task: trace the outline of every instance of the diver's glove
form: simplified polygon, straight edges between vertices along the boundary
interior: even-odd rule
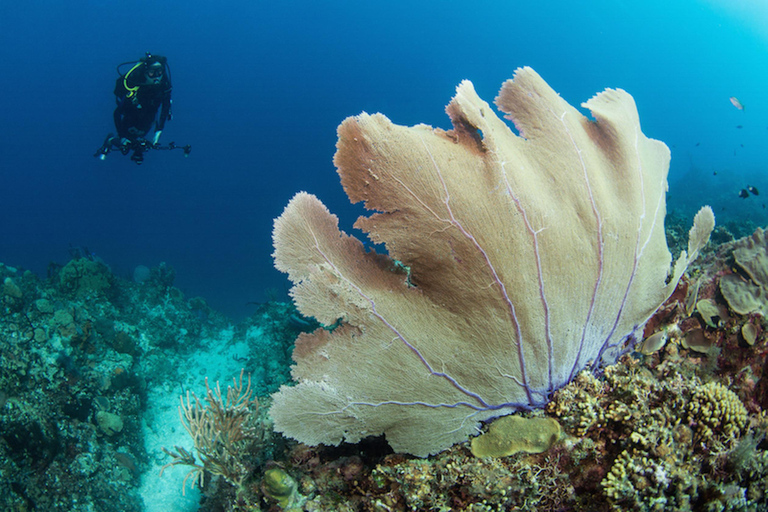
[[[159,144],[159,140],[162,134],[162,130],[159,130],[154,133],[153,143],[152,141],[153,146],[157,146]]]

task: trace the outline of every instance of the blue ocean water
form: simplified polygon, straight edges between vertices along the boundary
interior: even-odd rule
[[[49,262],[67,263],[70,247],[87,247],[121,275],[130,276],[137,265],[155,266],[163,261],[177,269],[176,285],[190,296],[204,296],[211,306],[239,320],[254,309],[247,303],[285,297],[287,279],[272,268],[271,223],[296,191],[305,190],[320,196],[348,231],[361,208],[348,204],[332,165],[337,126],[345,117],[364,111],[384,113],[397,124],[425,123],[449,129],[444,109],[460,80],[471,79],[481,97],[490,102],[518,66],[530,65],[571,104],[578,105],[606,87],[622,87],[636,98],[645,135],[667,142],[672,151],[668,208],[691,217],[701,204],[712,204],[719,221],[767,223],[768,103],[768,7],[756,0],[595,1],[586,3],[552,0],[524,3],[505,0],[420,2],[198,1],[33,1],[0,3],[0,65],[3,70],[0,132],[2,196],[0,215],[0,261],[45,275]],[[172,71],[174,119],[167,124],[162,141],[193,145],[187,160],[177,151],[151,152],[141,167],[115,152],[101,162],[92,156],[112,127],[113,91],[118,63],[139,59],[146,51],[167,56]],[[754,185],[763,195],[738,198],[740,189]],[[728,99],[735,95],[746,108],[737,110]]]

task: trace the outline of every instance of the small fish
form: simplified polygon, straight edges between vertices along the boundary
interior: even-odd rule
[[[735,107],[739,110],[744,111],[744,107],[742,103],[734,96],[733,96],[729,98],[731,103]]]
[[[694,145],[697,147],[700,146],[700,142],[698,142]]]
[[[736,128],[738,129],[742,129],[743,127],[743,125],[737,125]]]
[[[749,191],[746,189],[742,189],[737,196],[743,199],[745,199],[749,197]]]
[[[753,186],[749,186],[748,184],[747,189],[751,194],[755,195],[759,195],[759,192],[757,188]]]
[[[716,176],[717,175],[717,171],[715,171],[717,170],[713,171],[713,175]]]

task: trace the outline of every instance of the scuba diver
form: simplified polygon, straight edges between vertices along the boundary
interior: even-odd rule
[[[144,152],[150,149],[169,149],[182,148],[186,157],[191,150],[190,146],[177,146],[172,142],[167,146],[160,146],[159,143],[166,121],[171,119],[171,93],[172,89],[170,71],[166,57],[148,53],[138,61],[122,63],[117,68],[119,76],[114,89],[117,105],[113,114],[117,135],[109,134],[95,156],[103,160],[113,148],[125,155],[132,151],[131,160],[139,164],[143,162]],[[145,138],[154,125],[154,132],[151,142]],[[134,64],[124,75],[121,71],[121,67]]]

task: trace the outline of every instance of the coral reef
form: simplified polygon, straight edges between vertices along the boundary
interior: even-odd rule
[[[260,304],[252,317],[234,328],[198,298],[187,299],[167,281],[127,282],[111,274],[108,292],[79,294],[61,288],[57,272],[43,280],[31,273],[0,264],[0,473],[0,510],[139,511],[138,479],[152,456],[143,448],[141,428],[150,380],[174,383],[183,367],[168,363],[223,332],[248,344],[247,355],[235,361],[264,379],[248,390],[245,374],[230,385],[231,395],[214,386],[205,390],[212,403],[190,397],[185,410],[197,421],[205,411],[219,411],[211,431],[198,421],[195,437],[228,426],[234,431],[257,427],[260,437],[232,451],[240,458],[225,471],[196,459],[204,474],[199,511],[342,511],[558,511],[562,512],[655,511],[765,511],[768,507],[768,325],[760,313],[741,314],[731,309],[719,289],[722,277],[734,274],[734,251],[743,241],[710,247],[648,324],[646,334],[666,333],[653,349],[627,355],[601,373],[584,371],[555,393],[547,407],[524,416],[562,425],[554,444],[542,443],[543,452],[477,458],[467,441],[426,459],[394,453],[382,436],[336,447],[301,445],[270,432],[269,397],[260,396],[258,413],[242,415],[242,397],[271,392],[288,379],[284,365],[295,332],[314,329],[289,304]],[[209,455],[226,461],[226,436],[203,446]],[[179,394],[169,383],[168,393]]]
[[[765,488],[768,483],[768,419],[763,412],[748,412],[736,392],[724,386],[732,374],[715,375],[701,355],[672,343],[659,355],[624,358],[599,378],[586,371],[557,393],[546,412],[563,424],[565,436],[543,453],[481,458],[472,455],[466,442],[425,460],[389,452],[382,439],[338,448],[294,446],[283,460],[284,470],[299,482],[299,490],[307,499],[302,510],[379,511],[473,510],[478,511],[526,510],[589,511],[614,511],[765,510],[768,504]]]
[[[728,486],[737,486],[752,497],[751,507],[766,503],[761,486],[768,473],[768,466],[760,465],[755,482],[746,482],[727,471],[727,456],[743,439],[748,430],[752,436],[764,436],[766,423],[760,415],[750,415],[736,394],[717,382],[701,382],[707,373],[693,351],[686,357],[679,355],[673,344],[665,353],[663,362],[649,365],[631,357],[606,370],[605,378],[599,385],[590,377],[584,376],[558,393],[548,409],[582,440],[586,438],[603,447],[598,462],[601,470],[610,469],[602,478],[601,486],[612,510],[705,510],[715,504],[728,502]],[[577,397],[588,401],[588,406],[571,407],[568,403]],[[762,458],[762,453],[755,450],[748,456]]]
[[[35,510],[58,511],[139,511],[144,509],[139,493],[140,477],[156,456],[145,449],[142,422],[146,422],[147,392],[149,385],[173,392],[185,370],[185,359],[212,339],[231,338],[231,342],[252,343],[253,360],[287,360],[293,338],[307,325],[294,326],[289,319],[296,310],[287,304],[260,305],[259,313],[233,328],[225,317],[211,309],[201,297],[187,299],[173,284],[174,270],[164,263],[149,270],[149,277],[140,282],[128,281],[114,275],[106,264],[81,257],[63,265],[51,265],[47,279],[0,263],[0,474],[0,509],[11,511]],[[289,378],[287,363],[262,375],[254,391],[268,394]],[[209,503],[235,501],[235,491],[222,479],[221,485],[206,477],[206,491]],[[283,446],[278,438],[262,451],[247,451],[255,466]],[[260,410],[257,422],[270,430],[265,413]],[[239,362],[245,367],[257,367],[248,356]],[[262,477],[259,470],[252,476],[256,482]]]
[[[44,281],[33,274],[0,264],[0,278],[6,283],[0,313],[0,346],[2,350],[2,364],[0,368],[0,392],[3,396],[0,412],[0,467],[4,477],[0,481],[0,507],[4,510],[115,510],[141,510],[141,502],[135,491],[143,452],[137,420],[142,408],[144,382],[135,374],[135,360],[110,349],[94,329],[95,319],[115,312],[102,293],[112,287],[112,277],[103,265],[78,262],[62,267],[61,272]],[[13,282],[9,296],[8,285]]]
[[[573,382],[556,392],[544,412],[563,426],[563,436],[544,453],[482,458],[473,456],[466,442],[425,460],[389,452],[382,439],[335,448],[294,445],[281,461],[285,471],[298,481],[301,493],[308,498],[303,510],[377,511],[460,510],[654,511],[716,510],[721,511],[760,511],[768,509],[768,420],[762,400],[768,393],[766,322],[761,315],[731,312],[719,292],[719,278],[732,272],[730,261],[734,243],[711,248],[648,324],[647,335],[663,331],[666,335],[656,350],[626,356],[599,375],[586,371],[577,375]],[[701,342],[690,346],[692,332],[708,343]],[[703,314],[695,305],[702,300],[707,300]]]
[[[59,271],[58,278],[58,285],[60,290],[64,293],[71,294],[77,297],[83,297],[104,294],[111,288],[113,279],[110,270],[104,263],[85,258],[72,259]]]

